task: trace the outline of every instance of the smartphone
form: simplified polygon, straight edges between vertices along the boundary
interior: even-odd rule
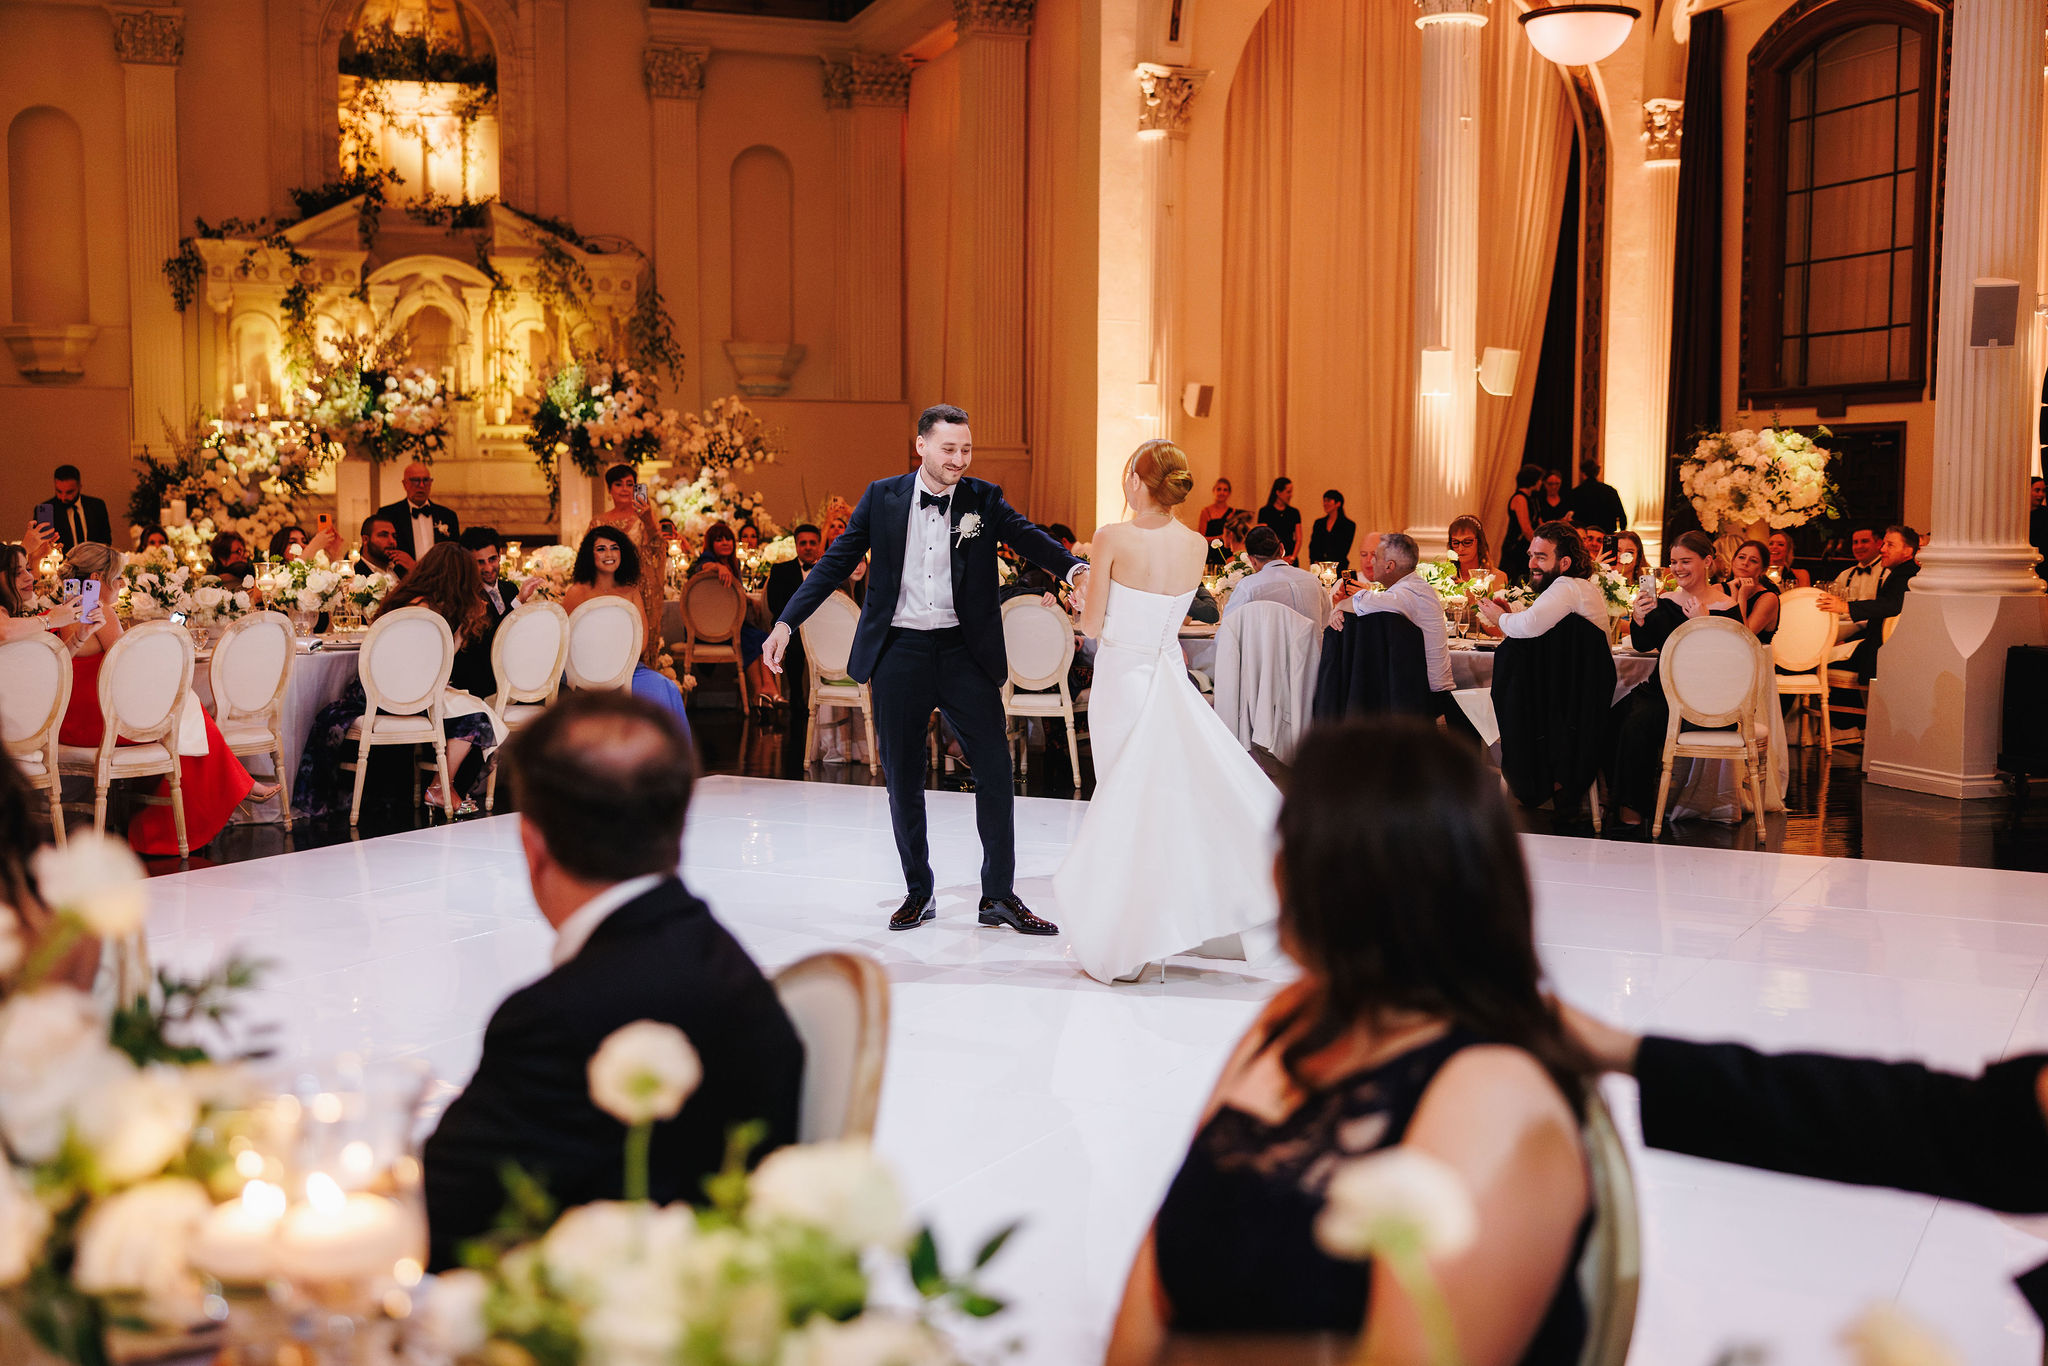
[[[1656,592],[1657,584],[1657,577],[1654,572],[1645,571],[1639,578],[1637,587],[1639,592],[1644,591]]]
[[[644,508],[648,506],[649,500],[646,486],[636,478],[634,498],[637,505]]]
[[[54,502],[46,501],[36,505],[33,511],[32,519],[36,524],[54,527],[56,522]]]
[[[332,531],[333,519],[331,514],[323,512],[317,516],[317,525],[319,530],[323,532]]]
[[[95,578],[82,581],[70,581],[78,584],[78,596],[80,600],[81,620],[88,617],[99,608],[102,588],[101,581]]]

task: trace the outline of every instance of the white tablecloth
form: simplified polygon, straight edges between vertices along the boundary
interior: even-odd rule
[[[357,675],[358,649],[308,649],[302,640],[293,665],[282,709],[283,739],[289,768],[293,781],[315,717],[322,707],[338,699]],[[274,823],[283,817],[279,798],[245,805],[235,816],[236,823]],[[210,714],[216,708],[210,685],[210,653],[198,658],[194,675],[194,691]],[[249,755],[244,762],[260,775],[266,764],[263,757]]]

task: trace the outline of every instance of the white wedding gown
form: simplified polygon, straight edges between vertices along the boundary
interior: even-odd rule
[[[1188,679],[1177,636],[1194,592],[1171,596],[1144,592],[1111,581],[1089,704],[1089,730],[1098,783],[1076,840],[1053,881],[1058,914],[1077,959],[1088,974],[1106,983],[1158,960],[1270,922],[1277,916],[1271,872],[1279,792]]]

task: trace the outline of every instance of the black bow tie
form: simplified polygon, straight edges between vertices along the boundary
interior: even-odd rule
[[[943,510],[949,507],[950,493],[937,495],[921,491],[921,497],[920,510],[938,508]]]

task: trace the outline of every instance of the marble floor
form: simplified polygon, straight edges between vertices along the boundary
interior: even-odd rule
[[[717,776],[701,783],[684,845],[685,877],[769,969],[821,949],[856,947],[884,961],[894,984],[892,1039],[878,1142],[956,1257],[1011,1218],[1027,1220],[991,1279],[1017,1306],[997,1324],[1024,1341],[1019,1361],[1065,1366],[1097,1360],[1130,1255],[1176,1165],[1221,1058],[1288,968],[1274,960],[1229,969],[1174,964],[1163,981],[1109,989],[1080,976],[1062,943],[976,927],[971,910],[978,863],[970,796],[929,793],[942,916],[911,935],[880,928],[901,895],[882,790],[866,787]],[[1733,850],[1638,845],[1527,836],[1545,964],[1565,997],[1614,1019],[1686,1035],[1920,1058],[1961,1069],[2048,1042],[2048,875]],[[347,1050],[429,1058],[446,1095],[471,1072],[488,1012],[509,989],[544,972],[550,937],[527,893],[514,816],[503,816],[155,877],[150,941],[161,963],[194,966],[238,949],[272,961],[253,1010],[292,1057]],[[1761,1344],[1778,1363],[1841,1360],[1834,1334],[1867,1303],[1895,1298],[1940,1331],[1973,1366],[2038,1364],[2042,1337],[2007,1277],[2048,1256],[2048,1243],[1994,1216],[1926,1198],[1850,1190],[1639,1151],[1647,1267],[1632,1359],[1641,1366],[1706,1366],[1733,1344]],[[1020,894],[1057,919],[1050,878],[1086,809],[1080,802],[1030,798],[1018,801]],[[1608,1086],[1625,1130],[1634,1128],[1631,1086]]]

